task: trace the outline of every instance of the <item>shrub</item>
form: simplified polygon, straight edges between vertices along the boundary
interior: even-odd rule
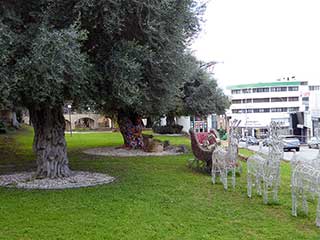
[[[226,134],[226,130],[222,128],[221,128],[217,130],[219,134],[220,138],[221,138]]]
[[[226,133],[222,136],[221,140],[227,140],[228,138],[228,134]]]
[[[180,134],[182,132],[183,126],[176,124],[175,125],[165,126],[153,126],[153,128],[152,128],[155,133],[164,134]]]
[[[187,165],[189,168],[197,172],[204,173],[210,173],[211,171],[211,169],[209,169],[204,161],[201,161],[195,158],[193,159],[189,159]]]

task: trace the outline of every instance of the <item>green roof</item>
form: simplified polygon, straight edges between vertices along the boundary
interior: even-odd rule
[[[233,85],[226,87],[229,89],[239,89],[252,88],[265,87],[282,86],[299,86],[301,82],[299,81],[279,81],[275,82],[271,82],[257,83],[249,84]]]

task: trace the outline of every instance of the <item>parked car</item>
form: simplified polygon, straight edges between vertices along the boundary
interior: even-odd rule
[[[262,145],[265,147],[269,146],[271,141],[270,142],[270,138],[266,138],[262,141]]]
[[[312,137],[308,142],[308,147],[311,148],[315,148],[319,149],[320,145],[320,139],[319,141],[316,137]]]
[[[248,142],[248,144],[253,145],[259,145],[259,141],[253,136],[249,136],[246,138],[242,138],[241,137],[240,142],[246,142],[244,143]]]
[[[259,145],[259,141],[253,136],[249,136],[248,139],[248,144],[253,145]]]
[[[284,147],[284,151],[286,150],[290,150],[295,149],[296,151],[300,151],[300,141],[297,137],[293,135],[288,135],[290,136],[282,136],[283,140]]]

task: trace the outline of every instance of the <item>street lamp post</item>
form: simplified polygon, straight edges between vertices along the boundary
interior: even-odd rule
[[[72,138],[72,128],[71,115],[71,111],[72,105],[70,104],[69,103],[67,107],[68,107],[69,118],[70,126],[70,135]]]

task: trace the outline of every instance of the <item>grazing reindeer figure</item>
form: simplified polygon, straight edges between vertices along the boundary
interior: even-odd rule
[[[318,195],[317,213],[316,218],[316,226],[320,228],[320,168],[319,164],[320,158],[320,148],[318,154],[316,158],[309,161],[305,160],[302,156],[297,157],[297,155],[294,151],[294,155],[291,161],[291,170],[292,174],[291,176],[292,198],[292,215],[297,216],[298,198],[301,194],[302,200],[302,208],[306,215],[308,212],[308,207],[307,196],[308,192],[314,199]],[[317,139],[319,139],[319,129],[317,129]]]
[[[263,199],[265,204],[269,203],[268,202],[268,193],[271,192],[273,193],[273,200],[278,202],[278,190],[280,183],[280,161],[283,156],[283,145],[279,135],[280,129],[280,123],[271,122],[269,130],[270,143],[268,153],[267,155],[260,154],[256,154],[248,158],[247,163],[247,194],[251,199],[252,193],[252,181],[254,177],[258,195],[262,195],[261,186],[261,181],[263,184]]]
[[[226,191],[228,187],[227,181],[228,173],[231,169],[232,173],[232,185],[235,189],[236,179],[236,169],[239,165],[238,160],[238,141],[237,128],[241,122],[237,120],[234,120],[231,125],[230,130],[229,137],[228,146],[227,150],[220,146],[216,147],[212,154],[212,172],[211,170],[212,178],[212,183],[215,184],[216,182],[216,174],[220,174],[220,179]]]

